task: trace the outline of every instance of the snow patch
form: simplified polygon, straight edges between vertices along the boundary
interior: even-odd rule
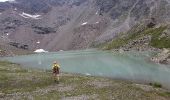
[[[44,53],[49,52],[44,50],[44,49],[38,49],[33,52],[38,53]]]
[[[30,18],[23,15],[23,14],[18,14],[21,16],[25,18]]]
[[[42,16],[40,15],[33,15],[22,12],[24,13],[20,14],[19,15],[25,18],[30,18],[37,19],[42,19],[40,17]]]
[[[97,25],[99,22],[96,22]]]
[[[98,14],[98,10],[95,14],[97,15]]]
[[[38,44],[40,44],[40,41],[35,42]]]
[[[86,22],[85,22],[80,25],[86,25],[88,23]]]
[[[0,2],[6,2],[6,1],[10,2],[14,2],[16,0],[0,0]]]

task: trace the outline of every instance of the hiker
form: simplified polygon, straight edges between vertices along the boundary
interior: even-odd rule
[[[56,60],[53,64],[52,68],[53,72],[54,79],[55,83],[57,81],[58,84],[59,82],[59,74],[60,66],[57,62]],[[56,80],[56,79],[57,79],[58,80]]]

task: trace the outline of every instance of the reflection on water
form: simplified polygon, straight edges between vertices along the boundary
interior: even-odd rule
[[[149,82],[158,82],[162,84],[170,89],[170,77],[169,79],[170,73],[170,68],[164,65],[155,64],[151,62],[148,60],[151,54],[150,54],[146,52],[141,53],[127,52],[122,54],[114,52],[105,51],[89,50],[83,50],[79,51],[64,51],[53,53],[46,53],[38,54],[23,56],[9,57],[3,58],[3,59],[11,61],[17,63],[23,64],[27,66],[36,67],[44,69],[51,69],[52,61],[57,60],[61,65],[61,70],[64,72],[79,73],[87,75],[91,75],[102,76],[111,77],[117,79],[124,79],[136,81]]]

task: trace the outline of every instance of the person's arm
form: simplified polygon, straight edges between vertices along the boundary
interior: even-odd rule
[[[59,64],[57,65],[60,70],[60,65]]]

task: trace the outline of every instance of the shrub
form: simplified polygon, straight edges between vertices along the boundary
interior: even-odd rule
[[[155,82],[153,83],[149,83],[149,85],[154,87],[157,88],[162,88],[162,85],[159,83]]]

